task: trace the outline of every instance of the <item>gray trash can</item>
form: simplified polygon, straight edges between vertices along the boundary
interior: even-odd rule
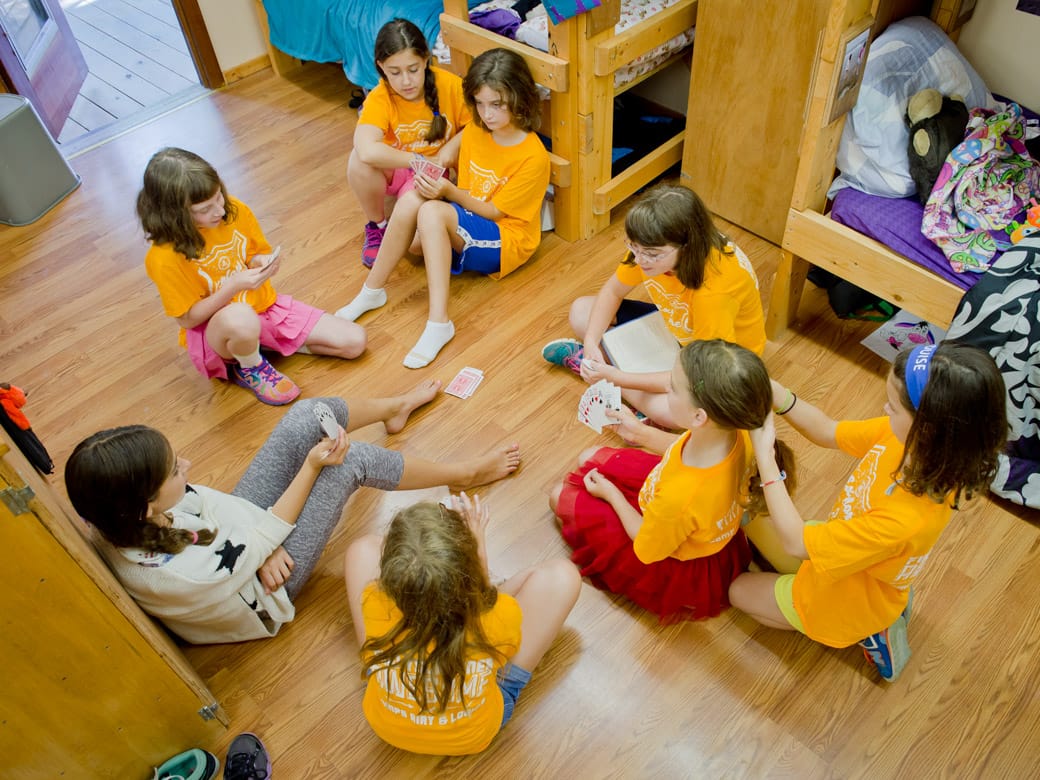
[[[16,226],[27,225],[38,219],[79,186],[80,178],[69,166],[31,104],[25,97],[11,94],[0,94],[0,223]]]

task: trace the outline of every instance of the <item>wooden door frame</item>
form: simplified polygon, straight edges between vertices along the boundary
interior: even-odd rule
[[[201,11],[197,0],[170,0],[176,13],[185,37],[186,43],[200,79],[202,86],[212,89],[222,87],[226,82]]]

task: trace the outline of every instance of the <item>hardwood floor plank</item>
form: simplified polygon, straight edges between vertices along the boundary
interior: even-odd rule
[[[388,747],[371,733],[361,713],[362,681],[342,577],[343,551],[358,534],[383,529],[395,509],[417,498],[363,489],[352,498],[312,578],[297,600],[298,618],[271,641],[184,648],[232,720],[226,738],[201,746],[222,756],[233,734],[250,729],[264,737],[280,778],[732,777],[883,778],[931,776],[1032,777],[1040,736],[1040,537],[1035,513],[986,496],[957,514],[933,551],[919,584],[909,636],[913,654],[900,681],[886,685],[869,669],[858,648],[829,650],[791,632],[767,630],[733,609],[710,621],[666,627],[628,602],[585,585],[565,630],[535,673],[507,727],[481,755],[453,759],[412,755]],[[277,289],[331,310],[350,300],[366,275],[359,261],[364,219],[344,175],[357,113],[347,107],[349,88],[338,66],[308,64],[286,80],[259,73],[74,158],[81,188],[30,227],[0,227],[0,377],[30,391],[26,412],[60,469],[49,481],[62,492],[61,467],[75,443],[99,428],[132,421],[156,425],[192,463],[191,480],[229,490],[284,411],[259,404],[242,389],[196,375],[142,267],[146,244],[132,211],[146,161],[161,145],[182,145],[212,161],[232,193],[250,205],[270,240],[284,247]],[[622,253],[623,214],[617,214],[607,232],[573,245],[548,234],[533,262],[499,282],[466,274],[452,279],[452,314],[459,334],[430,368],[409,372],[400,361],[421,331],[427,312],[423,268],[404,262],[389,280],[389,305],[361,319],[370,336],[369,352],[354,362],[295,354],[276,363],[300,384],[305,396],[389,394],[432,376],[447,382],[465,364],[483,368],[487,377],[470,400],[439,397],[393,437],[374,425],[354,437],[430,458],[459,458],[504,441],[520,441],[526,459],[516,476],[479,490],[493,511],[488,546],[492,570],[501,575],[567,551],[547,506],[547,494],[586,446],[620,444],[612,434],[598,436],[573,418],[583,383],[540,359],[542,343],[568,334],[567,307],[577,295],[592,294],[609,276]],[[770,373],[834,415],[880,415],[887,364],[857,343],[874,326],[833,318],[822,290],[806,290],[799,323],[765,351]],[[802,481],[794,500],[808,517],[825,517],[853,462],[847,456],[811,447],[781,422],[781,435],[795,450]],[[780,251],[736,227],[724,227],[750,256],[767,296]]]

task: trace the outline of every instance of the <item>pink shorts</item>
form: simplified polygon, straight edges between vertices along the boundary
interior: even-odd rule
[[[399,198],[414,188],[414,171],[410,168],[399,168],[394,170],[393,176],[390,181],[387,187],[387,194]]]
[[[274,303],[265,311],[257,315],[260,322],[260,346],[284,356],[295,353],[305,342],[324,312],[307,304],[297,301],[288,295],[278,294]],[[209,321],[185,332],[188,353],[197,370],[208,378],[228,379],[227,363],[211,346],[204,335]]]

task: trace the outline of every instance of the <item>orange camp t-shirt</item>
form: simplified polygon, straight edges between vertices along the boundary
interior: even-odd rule
[[[536,133],[528,133],[520,143],[510,146],[497,144],[490,133],[473,123],[464,128],[461,140],[458,185],[476,199],[492,203],[504,216],[497,221],[501,238],[500,271],[491,277],[501,278],[525,263],[538,247],[541,239],[541,205],[549,182],[550,164],[548,153]]]
[[[444,138],[432,142],[425,140],[434,116],[423,97],[415,101],[405,100],[390,89],[382,78],[378,84],[366,97],[358,120],[359,124],[372,125],[383,131],[385,143],[393,148],[424,155],[435,155],[441,146],[471,121],[471,114],[464,100],[461,79],[451,72],[432,67],[437,88],[439,111],[449,124]]]
[[[709,556],[722,549],[734,535],[739,527],[743,511],[741,500],[746,494],[748,482],[754,466],[753,450],[746,432],[738,431],[736,443],[725,459],[708,468],[695,468],[682,463],[682,450],[691,435],[688,430],[674,442],[644,482],[639,495],[639,505],[644,519],[633,542],[635,555],[644,563],[652,563],[670,557],[683,560]]]
[[[486,748],[500,729],[505,704],[496,677],[503,662],[484,653],[475,653],[467,659],[464,687],[464,704],[455,693],[445,711],[440,713],[431,693],[428,706],[433,711],[420,713],[418,704],[401,682],[396,668],[375,670],[369,675],[363,703],[364,714],[373,731],[386,742],[398,748],[418,753],[441,755],[465,755],[479,752]],[[515,655],[520,645],[522,616],[519,603],[511,596],[499,592],[495,605],[480,618],[487,639],[507,659]],[[377,637],[387,634],[403,617],[395,602],[373,582],[368,585],[362,595],[362,610],[366,637]]]
[[[763,353],[766,342],[763,311],[756,274],[745,254],[731,244],[727,247],[733,251],[721,252],[714,249],[706,264],[703,283],[698,290],[686,288],[673,273],[648,277],[638,265],[620,264],[615,274],[619,282],[627,287],[634,287],[642,283],[676,339],[683,345],[693,340],[723,339],[740,345],[759,355]]]
[[[826,522],[807,524],[802,535],[810,558],[799,566],[793,585],[793,602],[808,637],[835,648],[849,646],[891,625],[905,608],[911,584],[923,568],[933,546],[953,514],[949,501],[937,503],[926,496],[913,496],[891,478],[901,460],[904,447],[891,431],[888,416],[861,421],[845,421],[838,424],[836,438],[840,449],[862,458],[846,483]]]
[[[270,253],[271,247],[263,234],[255,217],[247,205],[233,198],[228,201],[237,208],[237,216],[232,222],[213,228],[199,228],[206,244],[199,258],[192,260],[175,250],[170,244],[152,245],[145,258],[146,271],[158,290],[166,314],[175,318],[183,316],[198,302],[215,292],[231,273],[248,268],[248,262],[254,255]],[[241,291],[231,300],[248,303],[258,314],[265,311],[276,301],[276,292],[269,280],[256,289]],[[183,328],[180,334],[181,346],[186,343]]]

